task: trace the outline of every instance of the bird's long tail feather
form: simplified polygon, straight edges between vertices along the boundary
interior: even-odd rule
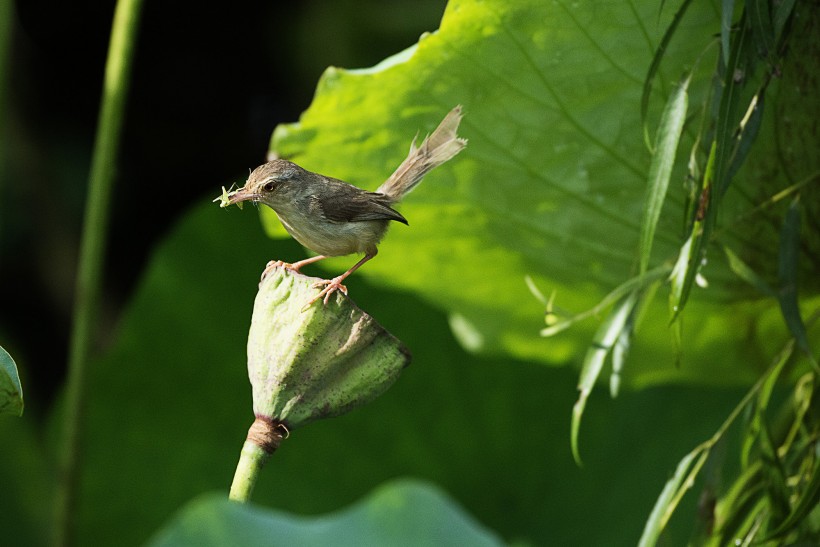
[[[457,137],[457,131],[462,115],[462,107],[459,105],[449,112],[432,134],[425,138],[421,144],[417,147],[414,139],[407,157],[390,177],[376,191],[385,194],[394,202],[398,201],[415,187],[428,172],[452,158],[466,146],[467,140]]]

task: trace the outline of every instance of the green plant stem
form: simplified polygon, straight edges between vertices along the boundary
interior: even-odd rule
[[[288,430],[284,425],[275,420],[261,416],[257,416],[249,431],[241,452],[229,494],[229,499],[244,503],[248,502],[263,466],[279,445],[282,439],[288,435]]]
[[[109,220],[109,207],[130,76],[130,69],[142,0],[119,0],[114,14],[102,98],[90,175],[76,283],[73,324],[70,342],[62,450],[60,455],[55,530],[55,545],[69,545],[73,537],[74,512],[79,474],[81,434],[87,367],[96,328],[105,246]]]
[[[244,443],[229,494],[229,499],[247,504],[249,500],[262,468],[271,455],[265,451],[262,447],[247,439]]]

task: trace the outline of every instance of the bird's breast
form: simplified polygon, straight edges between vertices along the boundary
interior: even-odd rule
[[[356,253],[364,253],[375,248],[383,236],[387,228],[388,220],[373,220],[353,222],[342,222],[313,218],[303,218],[295,219],[277,212],[280,219],[286,229],[299,243],[317,253],[327,256],[341,256]]]

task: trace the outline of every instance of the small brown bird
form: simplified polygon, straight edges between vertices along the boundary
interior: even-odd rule
[[[341,282],[378,253],[377,246],[385,234],[390,220],[408,224],[406,219],[392,207],[415,187],[428,172],[455,156],[466,146],[467,141],[457,137],[457,130],[462,116],[461,106],[456,106],[419,146],[413,141],[408,156],[388,179],[374,192],[369,192],[337,179],[308,171],[290,161],[278,159],[257,167],[250,175],[243,187],[230,193],[223,192],[221,207],[246,201],[263,203],[274,210],[288,232],[301,244],[319,255],[290,264],[279,261],[270,261],[263,272],[263,278],[273,268],[281,265],[297,272],[304,266],[331,256],[341,256],[356,253],[364,253],[364,257],[343,274],[332,279],[318,282],[313,286],[323,288],[307,305],[321,298],[327,303],[331,294],[338,289],[347,295],[347,289]]]

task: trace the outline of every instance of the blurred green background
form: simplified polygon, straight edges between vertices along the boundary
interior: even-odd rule
[[[445,210],[467,231],[472,211],[453,199],[470,198],[501,206],[492,181],[473,176],[494,163],[491,116],[479,106],[505,98],[509,90],[468,81],[452,71],[452,83],[417,90],[420,97],[466,102],[465,135],[472,139],[463,162],[447,169],[456,187],[423,185],[407,205],[408,233],[394,227],[381,253],[347,284],[355,301],[412,349],[414,360],[392,389],[372,404],[343,417],[310,425],[284,442],[267,467],[253,498],[259,505],[302,514],[317,514],[344,508],[393,478],[414,478],[432,482],[503,540],[523,544],[634,545],[660,490],[682,455],[711,434],[740,399],[740,388],[708,386],[744,383],[769,357],[746,367],[748,357],[780,342],[746,345],[747,330],[730,333],[731,344],[717,361],[694,361],[694,367],[678,369],[663,320],[650,325],[649,350],[638,365],[648,389],[626,392],[613,401],[602,390],[591,397],[582,430],[583,469],[574,465],[569,448],[570,411],[576,398],[577,366],[596,324],[587,324],[569,340],[540,340],[544,308],[525,291],[523,272],[562,287],[563,304],[580,309],[594,303],[628,272],[633,256],[619,255],[617,268],[572,255],[584,233],[607,233],[607,223],[577,228],[587,217],[561,215],[560,200],[546,220],[565,254],[548,257],[542,232],[517,229],[527,254],[494,239],[468,263],[455,261],[436,278],[435,260],[445,258],[447,238],[435,233],[436,211]],[[327,66],[369,67],[414,44],[422,33],[438,29],[446,2],[349,0],[290,3],[237,1],[227,6],[147,2],[140,31],[114,206],[105,279],[104,315],[90,382],[77,544],[141,545],[185,503],[206,492],[226,492],[252,416],[245,362],[245,343],[258,274],[268,259],[304,256],[293,240],[269,240],[253,208],[221,210],[209,201],[263,160],[275,125],[296,120],[312,102],[318,79]],[[0,175],[0,341],[20,366],[27,403],[24,419],[0,418],[0,529],[18,545],[47,544],[53,500],[56,420],[59,416],[78,238],[112,6],[22,0],[9,7],[2,85],[2,171]],[[379,103],[358,120],[339,107],[339,132],[310,133],[334,110],[317,95],[316,108],[279,140],[279,146],[336,175],[371,181],[405,151],[415,130],[428,131],[450,107],[408,113],[400,120],[381,120],[391,130],[374,136],[349,133],[351,125],[376,126],[385,104]],[[575,55],[574,36],[556,25],[565,46],[547,65],[566,73],[564,94],[577,89],[569,76],[581,75],[584,124],[604,132],[618,153],[644,168],[647,162],[640,127],[618,123],[622,103],[608,104],[612,94],[636,99],[652,49],[645,43],[612,89],[595,86],[611,76],[589,66],[562,62],[561,55]],[[466,351],[453,334],[454,316],[474,325],[483,312],[489,326],[482,336],[498,336],[481,354]],[[602,8],[583,13],[574,30],[594,23],[608,29],[603,44],[635,40]],[[484,263],[503,286],[494,315],[492,284],[480,285],[482,253],[499,249],[517,258],[505,276],[506,262]],[[683,543],[698,520],[694,493],[672,521],[668,544]],[[693,341],[696,355],[714,353],[728,320],[698,323],[706,337]],[[614,178],[607,190],[639,209],[641,177],[632,172],[626,189]],[[572,161],[590,151],[565,139],[543,154]],[[368,162],[328,165],[348,148],[360,148]],[[515,123],[498,132],[502,150],[517,152]],[[526,208],[542,203],[530,196],[527,178],[515,195]],[[521,110],[510,110],[525,130],[542,126]],[[589,277],[571,277],[548,266],[562,261]],[[323,92],[356,74],[330,74],[323,81]],[[708,5],[690,22],[694,29],[715,16]],[[589,177],[581,164],[556,187]],[[446,288],[461,267],[472,283]],[[750,326],[762,308],[754,302],[744,309]],[[634,246],[637,230],[626,227],[622,245]],[[714,312],[734,298],[727,298],[694,310]],[[566,22],[569,11],[533,12]],[[574,135],[578,127],[555,126],[555,134]],[[309,149],[318,142],[333,149],[332,155]],[[645,41],[651,43],[664,28],[659,22]],[[613,206],[615,217],[635,212]],[[669,383],[684,376],[698,384]],[[640,10],[655,15],[654,2]],[[678,79],[673,69],[663,86]],[[458,82],[467,88],[450,97]]]

